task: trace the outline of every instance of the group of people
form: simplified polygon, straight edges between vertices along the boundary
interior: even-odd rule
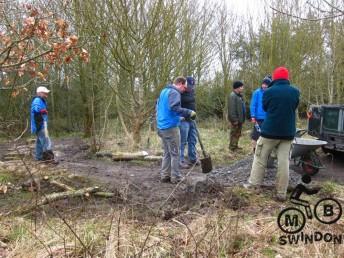
[[[287,189],[289,180],[289,154],[296,130],[296,110],[298,106],[300,93],[298,89],[290,84],[288,68],[278,67],[273,72],[272,76],[267,76],[263,79],[260,87],[253,92],[250,106],[251,120],[254,125],[251,133],[252,145],[254,153],[254,160],[248,182],[243,185],[247,188],[258,187],[262,185],[269,156],[274,150],[278,163],[276,179],[276,199],[280,201],[286,200]],[[166,86],[162,91],[158,100],[156,109],[158,134],[161,137],[164,149],[161,172],[161,182],[177,183],[182,180],[179,168],[186,168],[191,164],[197,164],[196,145],[197,128],[193,120],[196,116],[194,90],[195,83],[193,77],[177,77],[173,83]],[[241,149],[238,144],[243,124],[246,119],[246,105],[243,97],[244,83],[240,81],[234,81],[232,91],[228,99],[228,120],[230,124],[230,136],[229,151],[236,151]],[[186,143],[188,144],[188,154],[189,164],[185,161],[184,154]]]
[[[269,155],[274,150],[277,156],[278,166],[276,180],[276,198],[281,201],[285,200],[289,179],[289,153],[296,130],[296,109],[299,103],[299,90],[290,84],[289,77],[289,71],[284,67],[278,67],[273,71],[272,78],[268,75],[263,79],[260,87],[253,93],[250,105],[251,120],[254,125],[251,136],[254,153],[254,159],[250,176],[244,187],[248,188],[260,186],[263,180]],[[196,149],[198,131],[195,123],[196,113],[195,88],[195,81],[192,76],[178,77],[172,83],[167,85],[161,92],[156,104],[156,114],[157,130],[162,142],[164,151],[160,175],[162,182],[179,183],[182,179],[180,169],[185,169],[195,165],[199,165]],[[45,86],[41,86],[37,88],[37,95],[33,98],[31,106],[31,132],[37,136],[36,143],[35,160],[41,160],[53,159],[51,148],[51,143],[48,133],[48,114],[46,100],[50,91]],[[241,149],[238,144],[244,122],[246,118],[246,111],[244,99],[242,93],[244,89],[244,83],[240,81],[234,81],[232,91],[228,99],[228,119],[231,125],[229,151],[236,151]],[[188,160],[184,156],[186,144],[188,148]]]

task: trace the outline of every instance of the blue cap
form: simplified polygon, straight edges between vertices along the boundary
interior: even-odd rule
[[[264,84],[269,85],[272,81],[270,77],[267,76],[263,79],[262,84]]]
[[[193,77],[192,76],[188,76],[186,77],[188,88],[190,85],[190,88],[193,88],[195,84],[195,81]]]

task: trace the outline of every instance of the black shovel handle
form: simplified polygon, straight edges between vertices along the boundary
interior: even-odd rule
[[[202,142],[201,139],[199,131],[197,127],[196,121],[193,120],[192,122],[193,122],[197,133],[197,137],[200,144],[201,148],[204,158],[205,158],[209,155],[207,155]]]

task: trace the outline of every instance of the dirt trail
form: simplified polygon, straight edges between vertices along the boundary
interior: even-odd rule
[[[59,163],[55,168],[65,169],[68,173],[77,175],[88,178],[100,183],[109,191],[119,190],[123,195],[124,193],[132,205],[142,205],[151,209],[155,209],[161,206],[170,195],[170,200],[166,205],[184,205],[190,199],[196,202],[200,202],[206,198],[210,198],[217,194],[221,189],[221,183],[228,186],[240,185],[245,181],[249,175],[252,162],[252,157],[248,157],[228,167],[221,167],[216,169],[211,173],[207,175],[203,174],[200,167],[193,168],[192,171],[186,170],[182,170],[183,175],[189,174],[184,183],[181,184],[171,196],[171,193],[176,185],[160,182],[159,175],[160,162],[146,162],[142,163],[128,162],[114,162],[104,159],[96,159],[89,152],[89,147],[82,139],[76,138],[54,139],[54,148]],[[344,183],[344,160],[340,157],[334,157],[332,162],[331,156],[322,155],[321,158],[326,168],[318,173],[313,179],[321,181],[328,180],[334,180],[339,183]],[[271,168],[266,175],[266,179],[269,184],[273,184],[276,170]],[[0,144],[0,160],[4,157],[9,146],[8,144]],[[291,183],[296,184],[299,180],[300,176],[291,170]]]

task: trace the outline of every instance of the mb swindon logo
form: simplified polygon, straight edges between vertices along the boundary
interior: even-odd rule
[[[297,207],[288,207],[282,210],[278,215],[277,222],[280,229],[284,234],[279,237],[279,245],[293,244],[297,244],[301,243],[306,244],[323,241],[335,244],[343,244],[344,239],[344,235],[340,234],[335,234],[328,232],[315,231],[313,232],[302,232],[306,224],[306,220],[311,220],[314,218],[324,224],[332,224],[337,222],[341,218],[342,212],[341,204],[335,198],[325,198],[321,199],[313,206],[313,211],[309,202],[300,198],[302,194],[313,195],[319,192],[320,188],[308,188],[302,184],[298,184],[293,191],[290,197],[290,202],[299,206]],[[303,183],[307,184],[311,182],[311,179],[309,175],[304,175],[302,178]]]

